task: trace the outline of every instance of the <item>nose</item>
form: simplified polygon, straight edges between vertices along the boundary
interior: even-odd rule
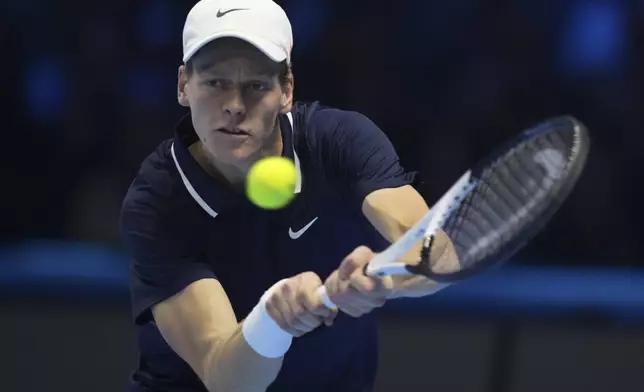
[[[223,108],[226,114],[231,116],[235,123],[242,121],[245,115],[245,107],[243,99],[241,95],[238,91],[231,91],[227,100]]]

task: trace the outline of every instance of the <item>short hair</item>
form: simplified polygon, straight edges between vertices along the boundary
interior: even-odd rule
[[[211,64],[206,62],[200,64],[199,60],[207,55],[211,51],[213,46],[216,41],[212,41],[198,50],[185,64],[185,71],[188,77],[192,76],[196,72],[201,72],[211,66]],[[292,78],[292,66],[286,59],[284,61],[277,63],[277,72],[276,72],[280,86],[285,87],[288,83],[291,76]]]

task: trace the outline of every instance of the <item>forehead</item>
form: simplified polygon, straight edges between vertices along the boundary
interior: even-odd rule
[[[272,76],[278,74],[280,65],[269,58],[262,52],[252,45],[242,40],[234,38],[222,38],[214,41],[203,47],[193,58],[194,69],[198,72],[235,72],[242,66],[248,72],[264,75]]]

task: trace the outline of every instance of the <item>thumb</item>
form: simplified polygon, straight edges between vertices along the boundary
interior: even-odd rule
[[[351,275],[358,269],[360,268],[359,264],[355,258],[350,255],[342,261],[342,262],[338,270],[338,276],[339,280],[344,281],[349,280]]]
[[[362,269],[373,257],[373,253],[368,247],[361,246],[355,250],[345,258],[338,269],[338,276],[341,281],[349,280],[352,274]]]

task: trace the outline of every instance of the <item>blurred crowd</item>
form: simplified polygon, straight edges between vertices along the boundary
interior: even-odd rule
[[[498,143],[531,124],[555,115],[573,114],[588,125],[593,141],[589,165],[576,191],[553,222],[522,255],[523,263],[642,266],[644,252],[638,184],[643,181],[644,77],[644,2],[621,0],[484,0],[375,2],[364,0],[293,0],[280,2],[292,19],[295,38],[293,58],[296,98],[359,111],[373,119],[392,139],[406,167],[422,171],[430,196],[439,197],[461,172]],[[176,76],[181,56],[181,28],[193,0],[151,0],[95,2],[27,0],[4,0],[0,6],[0,35],[4,55],[0,67],[2,110],[4,117],[2,165],[2,214],[0,237],[5,244],[39,237],[120,245],[117,224],[121,200],[140,163],[160,141],[171,136],[174,124],[184,112],[176,103]]]

